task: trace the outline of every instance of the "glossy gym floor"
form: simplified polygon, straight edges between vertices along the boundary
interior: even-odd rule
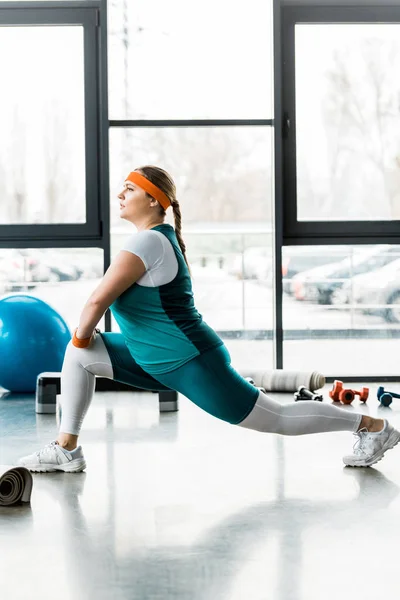
[[[88,464],[87,471],[80,474],[36,474],[30,506],[0,508],[0,585],[4,599],[111,600],[316,600],[397,598],[399,594],[400,484],[400,446],[391,451],[374,468],[353,469],[342,466],[341,455],[350,452],[354,440],[351,433],[322,434],[291,438],[262,434],[230,426],[207,415],[181,396],[179,412],[159,414],[157,394],[130,392],[97,392],[86,420],[81,440]],[[56,437],[56,415],[36,415],[33,397],[0,398],[0,464],[13,464],[19,456],[32,452]],[[400,399],[388,408],[380,408],[375,396],[376,386],[371,385],[371,398],[363,409],[357,399],[347,410],[362,410],[372,415],[384,415],[400,428]],[[283,402],[291,401],[291,395],[273,394]],[[400,389],[394,383],[388,389]]]

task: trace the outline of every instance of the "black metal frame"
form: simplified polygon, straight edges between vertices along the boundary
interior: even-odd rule
[[[301,221],[297,221],[296,182],[296,117],[295,108],[296,104],[295,73],[295,25],[299,23],[353,23],[400,22],[400,7],[390,6],[346,6],[288,5],[284,4],[281,15],[282,75],[283,91],[281,117],[283,132],[283,155],[284,173],[283,200],[284,204],[283,241],[284,245],[333,244],[399,243],[400,221]]]
[[[281,0],[273,0],[273,47],[274,81],[274,152],[275,156],[274,167],[275,174],[274,183],[275,188],[274,217],[274,279],[273,283],[274,295],[274,316],[273,320],[274,326],[273,351],[275,368],[283,368],[283,317],[282,310],[283,288],[281,275],[282,271],[283,222],[284,211],[282,203],[283,191],[283,170],[281,129],[276,125],[282,123],[282,102],[281,91],[282,87],[281,46]]]
[[[178,120],[174,119],[170,120],[133,120],[126,119],[122,120],[109,120],[109,126],[115,128],[119,127],[123,128],[134,127],[136,128],[145,127],[207,127],[224,126],[228,127],[237,126],[241,127],[246,126],[273,126],[275,120],[271,119],[210,119]]]
[[[108,180],[108,167],[107,108],[105,104],[107,100],[106,62],[107,58],[106,45],[106,34],[100,26],[100,12],[106,23],[106,0],[89,0],[87,1],[52,2],[0,2],[0,25],[30,26],[51,25],[67,26],[72,25],[82,25],[84,32],[84,48],[85,138],[86,223],[82,224],[77,223],[65,224],[22,224],[0,225],[0,248],[10,247],[11,243],[15,248],[30,247],[104,247],[104,232],[108,231],[107,220],[108,189],[105,184]]]

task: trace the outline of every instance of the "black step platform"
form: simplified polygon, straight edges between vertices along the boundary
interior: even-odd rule
[[[36,413],[56,413],[56,409],[57,401],[56,397],[61,391],[61,372],[43,372],[38,375],[36,386]],[[96,382],[95,391],[142,391],[144,390],[103,377],[96,377]],[[156,392],[159,396],[159,408],[160,412],[174,412],[179,410],[178,399],[178,393],[172,390],[170,391],[162,391]]]

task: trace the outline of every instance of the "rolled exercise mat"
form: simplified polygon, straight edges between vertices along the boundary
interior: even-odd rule
[[[323,387],[326,381],[325,376],[316,371],[311,372],[291,371],[279,369],[268,371],[256,371],[248,373],[246,371],[246,376],[251,377],[257,387],[261,387],[270,392],[296,392],[300,386],[304,386],[312,392]]]
[[[9,506],[21,503],[29,503],[32,491],[33,479],[31,473],[24,467],[16,467],[0,465],[0,506]]]

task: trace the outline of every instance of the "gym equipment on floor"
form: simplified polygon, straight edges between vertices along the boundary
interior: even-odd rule
[[[256,386],[255,382],[254,381],[251,377],[245,377],[245,378],[249,383],[255,387],[257,387],[261,392],[266,393],[266,392],[265,388]]]
[[[367,401],[369,394],[369,388],[364,387],[359,391],[348,388],[344,388],[343,382],[339,380],[334,380],[332,389],[329,393],[329,396],[336,402],[340,402],[344,404],[351,404],[354,399],[357,394],[361,402],[365,403]]]
[[[51,307],[40,299],[30,296],[22,295],[10,295],[0,300],[0,386],[11,392],[31,393],[35,391],[37,375],[45,371],[61,371],[66,347],[72,337],[67,325],[60,315]]]
[[[0,465],[0,506],[10,506],[23,503],[29,503],[30,501],[33,483],[33,479],[29,470],[24,467],[17,467]]]
[[[381,404],[382,405],[387,407],[388,406],[392,403],[393,398],[400,398],[400,394],[399,394],[385,390],[383,386],[379,386],[377,392],[377,396],[378,400]]]
[[[61,372],[44,372],[39,374],[37,378],[35,403],[36,413],[50,413],[55,414],[57,411],[57,397],[61,392]],[[178,395],[174,390],[169,391],[154,392],[159,394],[159,412],[175,412],[179,410]],[[96,391],[135,391],[137,388],[106,378],[96,376]]]
[[[253,371],[247,370],[246,377],[252,379],[257,387],[263,388],[268,392],[296,392],[300,385],[304,385],[308,390],[314,391],[323,388],[326,382],[325,376],[316,371],[311,372],[297,371],[292,371],[281,369],[275,369],[268,371]]]
[[[317,394],[311,391],[304,386],[299,386],[298,390],[294,393],[294,397],[295,401],[317,401],[322,402],[323,400],[323,395],[321,394]]]

